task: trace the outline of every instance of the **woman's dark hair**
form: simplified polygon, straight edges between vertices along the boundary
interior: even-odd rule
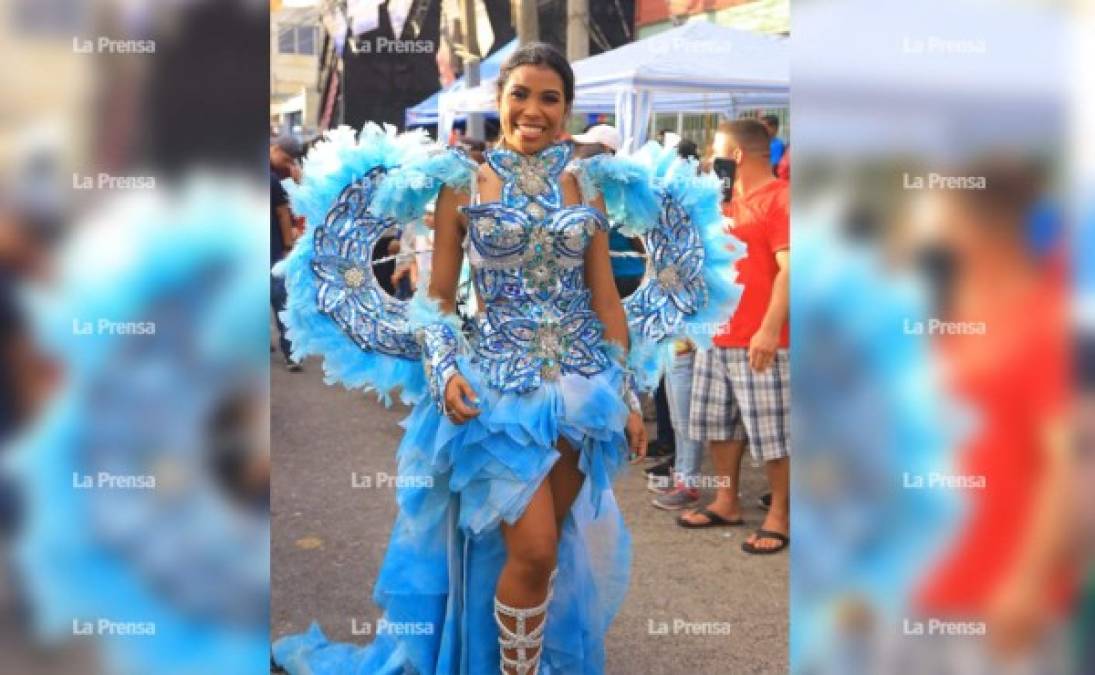
[[[528,65],[548,67],[555,71],[561,78],[563,85],[563,94],[566,105],[570,106],[574,99],[574,75],[569,63],[563,54],[552,45],[541,42],[533,42],[517,48],[501,65],[497,79],[497,94],[500,99],[505,86],[511,73],[520,66]]]

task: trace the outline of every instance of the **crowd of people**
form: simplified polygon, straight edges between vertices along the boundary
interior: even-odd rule
[[[680,159],[693,162],[697,172],[717,175],[723,183],[722,211],[729,232],[745,246],[745,256],[736,263],[736,277],[743,290],[737,311],[715,330],[714,348],[700,351],[689,339],[675,342],[673,359],[647,408],[652,411],[658,434],[648,450],[646,473],[654,507],[680,513],[676,524],[689,529],[743,526],[740,481],[741,462],[747,448],[755,464],[763,464],[770,490],[756,498],[767,514],[760,528],[744,540],[742,550],[754,554],[777,553],[789,544],[790,368],[788,346],[789,204],[789,148],[779,136],[779,117],[768,115],[720,122],[711,142],[702,153],[694,141],[660,129],[656,141],[675,150]],[[383,237],[373,258],[378,281],[396,298],[406,299],[428,283],[433,243],[433,211],[430,207],[422,218],[405,226],[399,236]],[[304,229],[290,211],[281,179],[300,179],[304,147],[293,138],[278,137],[271,142],[271,265],[286,255]],[[621,298],[638,289],[646,272],[642,240],[611,232],[612,271]],[[575,159],[619,152],[620,133],[608,124],[594,124],[568,138],[574,145]],[[469,137],[457,130],[449,140],[479,164],[491,142]],[[283,324],[278,320],[280,349],[287,367],[296,373],[302,367],[293,358]],[[276,314],[285,304],[284,281],[272,276],[271,302]],[[708,446],[714,474],[703,475],[704,446]],[[701,491],[713,491],[714,499],[701,506]]]

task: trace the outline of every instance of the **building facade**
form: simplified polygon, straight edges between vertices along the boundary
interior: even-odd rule
[[[278,3],[277,7],[271,6],[270,39],[270,121],[272,134],[294,134],[307,137],[318,129],[320,92],[317,79],[322,38],[318,6],[285,6]]]

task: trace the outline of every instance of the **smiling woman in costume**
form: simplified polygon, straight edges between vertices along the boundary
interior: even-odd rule
[[[572,163],[572,145],[558,142],[574,99],[574,76],[563,55],[547,44],[529,44],[517,50],[500,69],[497,93],[502,139],[479,168],[464,155],[369,126],[355,145],[345,129],[335,133],[313,161],[327,173],[290,194],[295,206],[311,211],[309,232],[282,269],[291,296],[285,318],[296,355],[321,354],[330,379],[387,393],[398,387],[413,407],[398,453],[400,476],[412,478],[397,490],[399,512],[374,594],[388,627],[367,647],[329,643],[318,628],[278,640],[274,659],[291,673],[603,673],[604,636],[624,597],[630,572],[630,541],[610,486],[630,452],[635,459],[645,454],[646,438],[636,394],[661,368],[661,346],[689,320],[711,323],[705,311],[728,312],[736,296],[728,279],[730,257],[717,233],[717,182],[696,181],[693,169],[660,187],[654,169],[607,156]],[[379,236],[415,219],[435,197],[435,238],[429,288],[404,304],[374,291],[368,254]],[[674,266],[670,274],[651,274],[624,307],[611,276],[608,211],[630,236],[646,236],[654,271]],[[465,257],[478,312],[464,326],[455,309]]]

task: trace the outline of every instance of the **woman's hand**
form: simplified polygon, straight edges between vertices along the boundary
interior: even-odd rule
[[[625,428],[625,432],[628,439],[629,449],[632,455],[631,463],[636,463],[645,458],[647,451],[647,438],[645,426],[642,416],[639,412],[630,412]]]
[[[694,343],[689,338],[685,338],[674,341],[674,347],[675,355],[679,356],[694,352],[696,348]]]
[[[454,374],[446,383],[444,395],[445,408],[448,412],[448,419],[454,424],[462,424],[479,415],[480,411],[473,405],[479,401],[473,389],[466,379],[460,374]]]

